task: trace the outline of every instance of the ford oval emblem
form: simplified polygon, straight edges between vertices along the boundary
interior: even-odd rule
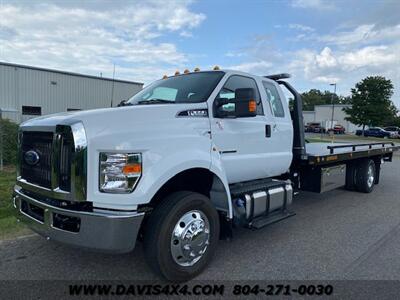
[[[27,164],[33,166],[37,164],[39,162],[40,158],[39,154],[36,151],[32,150],[28,150],[24,155],[24,159]]]

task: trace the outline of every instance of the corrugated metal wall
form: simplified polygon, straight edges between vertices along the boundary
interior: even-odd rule
[[[7,114],[18,123],[34,116],[22,115],[22,106],[40,106],[42,115],[67,111],[67,109],[92,109],[96,108],[109,107],[111,103],[113,81],[99,78],[93,78],[44,70],[39,70],[18,66],[4,65],[0,63],[0,108],[7,110],[17,110],[19,113]],[[125,100],[137,92],[142,88],[142,84],[117,81],[114,81],[113,106],[116,106],[121,100]]]

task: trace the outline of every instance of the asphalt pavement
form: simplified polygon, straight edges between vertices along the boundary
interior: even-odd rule
[[[197,278],[207,280],[245,279],[250,280],[312,280],[375,279],[400,280],[400,158],[395,158],[394,162],[383,164],[381,182],[370,195],[338,189],[324,194],[302,193],[294,198],[293,210],[298,214],[293,217],[256,231],[240,229],[234,231],[234,239],[230,241],[220,241],[216,255],[210,266]],[[20,239],[0,242],[0,280],[36,279],[66,279],[70,280],[95,279],[113,280],[158,279],[145,264],[141,244],[132,253],[121,255],[111,255],[88,252],[47,241],[37,235]]]

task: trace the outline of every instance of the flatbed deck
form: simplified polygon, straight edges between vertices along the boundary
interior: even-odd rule
[[[344,143],[319,143],[306,143],[306,163],[310,165],[323,165],[338,162],[348,161],[354,159],[370,157],[375,156],[379,156],[391,158],[393,152],[400,149],[400,145],[397,145],[392,142],[358,143],[360,144]]]

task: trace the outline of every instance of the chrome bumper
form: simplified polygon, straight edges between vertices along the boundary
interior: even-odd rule
[[[104,252],[119,253],[123,253],[128,252],[134,249],[137,236],[145,213],[132,212],[124,213],[103,211],[89,212],[68,210],[46,204],[24,194],[20,187],[15,186],[14,191],[13,203],[18,215],[18,219],[30,227],[34,231],[48,239],[71,245]],[[61,219],[68,221],[70,225],[67,230],[63,229]]]

